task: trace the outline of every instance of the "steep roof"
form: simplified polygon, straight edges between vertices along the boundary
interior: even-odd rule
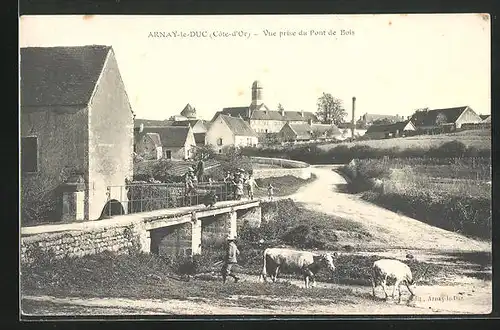
[[[491,122],[491,115],[479,115],[481,119],[485,122]]]
[[[173,126],[186,126],[191,125],[189,126],[193,127],[200,122],[206,129],[206,126],[203,120],[198,119],[194,119],[192,120],[186,120],[178,121],[174,121],[170,124]]]
[[[21,106],[53,106],[58,105],[65,106],[84,105],[88,104],[104,66],[108,53],[113,50],[110,46],[98,45],[88,45],[90,46],[67,47],[33,47],[21,48],[20,52],[21,94]]]
[[[169,120],[159,120],[139,119],[135,119],[134,122],[134,127],[140,127],[141,123],[142,124],[146,127],[150,126],[168,126],[172,125],[173,121]]]
[[[311,133],[312,127],[308,123],[302,122],[290,122],[286,124],[296,133],[298,139],[311,139]]]
[[[398,122],[393,124],[375,125],[369,126],[366,132],[367,133],[380,132],[395,132],[396,130],[403,131],[404,129],[410,121],[406,120],[407,121]]]
[[[438,115],[442,115],[443,123],[449,123],[447,124],[455,123],[459,117],[469,106],[461,106],[463,107],[458,107],[438,109],[429,110],[426,112],[419,112],[418,115],[414,115],[412,118],[413,123],[417,126],[435,126]]]
[[[157,127],[151,126],[153,127],[144,127],[143,134],[152,133],[158,133],[161,140],[161,145],[164,147],[182,147],[185,145],[190,129],[189,127],[179,126],[181,127],[171,126],[155,126]]]
[[[196,117],[196,110],[188,103],[181,112],[180,115],[189,118]]]
[[[196,144],[205,144],[205,139],[206,133],[194,133],[194,137]]]
[[[257,135],[255,131],[251,128],[249,124],[242,119],[221,114],[220,117],[222,118],[234,135],[241,136],[248,136],[257,137]]]
[[[306,121],[310,119],[317,122],[317,118],[315,114],[311,112],[291,111],[285,111],[283,116],[279,111],[271,110],[266,111],[264,110],[252,110],[251,113],[250,119],[255,120],[268,120],[291,121]],[[250,107],[232,107],[230,108],[225,108],[220,112],[226,115],[230,115],[233,117],[238,117],[240,116],[245,119],[249,119],[247,115],[249,111]]]
[[[157,133],[146,133],[146,134],[153,142],[156,147],[162,146],[161,140],[159,134]]]
[[[311,129],[316,132],[318,132],[323,134],[329,131],[330,130],[332,131],[332,135],[337,135],[341,134],[341,132],[337,126],[332,124],[333,125],[323,124],[314,124],[314,122],[311,126]]]

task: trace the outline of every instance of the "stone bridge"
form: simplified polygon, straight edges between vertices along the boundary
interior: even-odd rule
[[[43,251],[52,250],[56,257],[89,255],[105,251],[126,252],[132,245],[138,247],[142,252],[172,255],[187,255],[200,254],[203,247],[210,244],[224,241],[228,234],[237,235],[238,230],[245,225],[256,227],[260,226],[262,214],[259,200],[251,200],[218,202],[214,207],[210,208],[200,205],[115,216],[108,219],[67,223],[51,224],[21,228],[21,257],[28,261],[33,250]]]

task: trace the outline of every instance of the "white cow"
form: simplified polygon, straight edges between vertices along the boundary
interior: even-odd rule
[[[284,248],[269,248],[264,251],[263,258],[263,269],[259,279],[262,280],[267,281],[267,274],[269,274],[273,282],[275,282],[280,268],[284,268],[301,273],[302,274],[305,282],[305,288],[310,288],[309,281],[312,280],[312,286],[315,286],[315,276],[322,267],[326,267],[332,274],[335,270],[332,255],[325,253],[327,254],[316,255],[310,252],[304,251],[297,251]],[[334,256],[338,255],[334,252]]]
[[[373,296],[375,296],[375,286],[382,285],[385,295],[386,300],[388,296],[386,289],[386,282],[388,278],[396,280],[392,292],[392,298],[395,299],[395,291],[398,287],[399,297],[398,302],[401,302],[401,293],[400,286],[403,282],[408,289],[412,297],[415,295],[413,290],[417,281],[413,279],[412,272],[408,265],[400,261],[393,259],[380,259],[382,260],[375,261],[372,268],[372,282]],[[426,270],[421,277],[425,274]]]

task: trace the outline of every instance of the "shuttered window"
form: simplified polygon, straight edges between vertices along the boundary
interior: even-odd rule
[[[32,173],[38,171],[38,141],[37,137],[21,137],[21,171],[24,173]]]

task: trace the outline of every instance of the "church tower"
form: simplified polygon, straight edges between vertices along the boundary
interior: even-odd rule
[[[252,98],[251,107],[254,108],[257,106],[262,104],[263,102],[263,88],[261,84],[258,80],[257,80],[253,82],[252,87]]]

